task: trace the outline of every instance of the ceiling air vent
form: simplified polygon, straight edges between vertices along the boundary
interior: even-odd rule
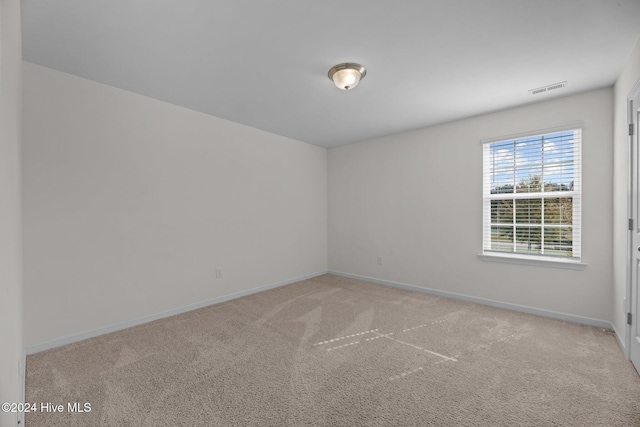
[[[542,87],[529,90],[530,95],[534,95],[566,87],[567,83],[567,81],[563,81],[565,82],[556,83]]]

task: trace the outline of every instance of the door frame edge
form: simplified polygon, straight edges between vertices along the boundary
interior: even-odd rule
[[[625,315],[630,312],[632,305],[632,261],[633,247],[632,234],[633,230],[629,230],[627,226],[627,247],[626,262],[627,266],[626,271],[626,292]],[[632,197],[634,185],[633,180],[633,173],[632,169],[633,165],[633,135],[627,135],[627,209],[627,219],[632,218],[633,214],[632,207],[633,198]],[[633,118],[632,101],[636,96],[640,95],[640,80],[638,80],[628,94],[626,99],[627,119],[627,125],[634,123]],[[625,335],[623,351],[625,358],[630,359],[631,336],[631,326],[625,321]],[[638,124],[635,124],[634,130],[634,134],[638,132]],[[616,306],[614,301],[614,307]]]

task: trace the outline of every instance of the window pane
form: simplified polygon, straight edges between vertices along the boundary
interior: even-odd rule
[[[514,149],[514,141],[506,141],[499,143],[491,144],[489,155],[490,173],[491,180],[490,185],[492,194],[513,193],[514,189],[515,158]]]
[[[521,193],[542,192],[543,144],[541,136],[535,136],[516,140],[515,156],[516,166],[516,179],[517,185],[516,192]]]
[[[544,179],[545,191],[573,191],[573,164],[572,163],[561,163],[545,166],[544,171]]]
[[[541,227],[516,226],[516,247],[515,251],[518,253],[540,254],[542,250],[541,243]]]
[[[491,250],[498,251],[509,252],[513,252],[513,226],[491,226]]]
[[[573,227],[545,227],[544,230],[545,235],[544,238],[544,253],[547,255],[568,256],[572,256],[573,238]]]
[[[507,224],[513,223],[513,202],[512,198],[507,200],[491,200],[491,223],[494,224],[498,223]]]
[[[543,148],[544,156],[544,173],[545,191],[573,191],[574,173],[574,132],[562,132],[544,136],[544,144]]]
[[[573,222],[573,198],[568,197],[566,198],[546,198],[544,204],[544,210],[545,224],[562,224],[571,225]]]
[[[541,224],[542,212],[542,199],[521,199],[516,201],[516,223],[527,224]]]

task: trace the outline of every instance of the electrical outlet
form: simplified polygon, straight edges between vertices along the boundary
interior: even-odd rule
[[[218,279],[223,277],[222,272],[223,271],[219,268],[216,268],[215,272],[217,280]]]
[[[382,265],[383,263],[383,258],[382,256],[378,256],[377,259],[377,263],[378,265]]]

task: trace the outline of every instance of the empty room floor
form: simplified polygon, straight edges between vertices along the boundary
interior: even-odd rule
[[[329,275],[325,275],[29,356],[27,360],[26,402],[64,404],[64,411],[27,413],[27,426],[489,426],[640,426],[640,378],[621,352],[611,331]],[[90,412],[69,413],[67,403],[90,403]]]

